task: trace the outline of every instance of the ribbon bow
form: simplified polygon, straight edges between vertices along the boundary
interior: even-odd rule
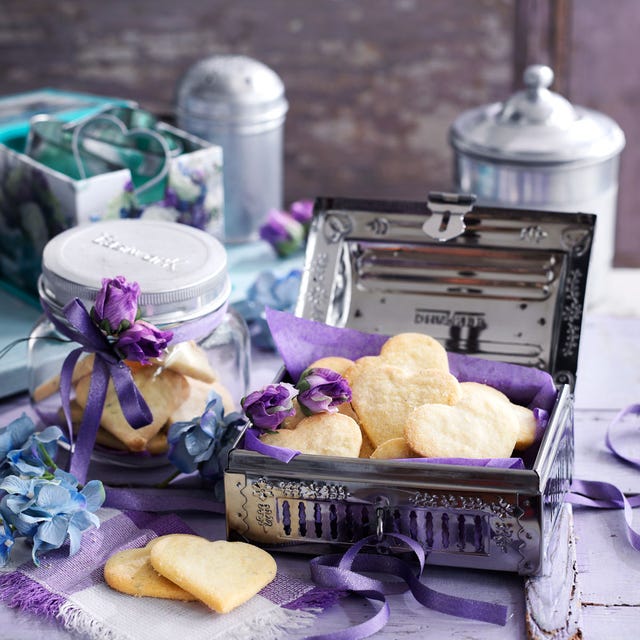
[[[499,604],[450,595],[432,589],[419,581],[426,562],[425,551],[418,542],[402,534],[383,534],[388,541],[394,539],[408,547],[418,561],[417,570],[401,559],[390,555],[370,554],[361,554],[363,547],[382,543],[377,535],[368,536],[355,543],[344,555],[334,554],[316,557],[310,561],[312,580],[321,586],[336,590],[353,592],[382,603],[381,608],[368,620],[346,629],[308,637],[304,640],[359,640],[380,631],[389,619],[390,611],[385,595],[409,591],[424,606],[433,610],[459,617],[505,626],[507,619],[507,607]],[[386,582],[363,575],[359,572],[372,572],[385,574],[401,578],[403,582]]]
[[[60,333],[81,345],[68,354],[62,366],[60,382],[60,388],[63,410],[69,431],[70,443],[73,443],[70,403],[73,370],[82,352],[94,353],[95,357],[87,401],[69,469],[81,483],[85,482],[91,454],[99,425],[106,397],[109,380],[113,380],[115,390],[124,416],[133,428],[139,428],[152,422],[153,417],[147,404],[134,382],[130,369],[123,361],[114,346],[93,322],[84,304],[75,297],[63,309],[63,315],[68,325],[57,320],[45,305],[45,313]]]

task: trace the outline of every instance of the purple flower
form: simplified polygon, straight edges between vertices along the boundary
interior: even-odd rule
[[[303,225],[286,212],[275,209],[269,210],[267,221],[260,229],[260,237],[273,246],[279,256],[282,257],[289,255],[302,248],[305,236],[305,231]]]
[[[304,414],[309,415],[325,412],[334,413],[338,411],[338,406],[351,400],[351,390],[346,380],[339,374],[331,369],[321,368],[310,368],[303,372],[296,386],[299,391],[298,402]]]
[[[135,322],[138,311],[138,298],[140,294],[140,288],[137,282],[129,282],[121,275],[114,278],[104,278],[91,313],[93,319],[107,334],[116,334],[128,328]]]
[[[241,405],[246,415],[257,428],[275,430],[285,418],[295,414],[295,408],[292,400],[297,396],[298,392],[292,384],[287,383],[269,384],[261,390],[253,392],[241,400]]]
[[[149,359],[159,357],[167,347],[173,336],[172,331],[164,331],[145,321],[139,320],[120,334],[115,346],[124,359],[135,361],[145,364],[149,364]]]
[[[290,215],[296,220],[306,227],[308,227],[313,215],[314,204],[313,200],[304,199],[302,200],[294,201],[290,206],[289,211]]]

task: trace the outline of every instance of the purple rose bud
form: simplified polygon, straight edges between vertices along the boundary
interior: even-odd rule
[[[137,282],[128,282],[122,275],[111,279],[104,278],[93,308],[92,316],[95,322],[106,332],[115,334],[131,325],[135,322],[138,310],[138,298],[140,294],[140,288]]]
[[[303,372],[296,386],[300,392],[298,396],[298,402],[304,414],[309,415],[325,412],[334,413],[338,411],[338,406],[351,400],[351,390],[347,381],[339,374],[331,369],[323,368],[311,368]]]
[[[304,199],[293,202],[290,206],[289,211],[291,216],[306,227],[309,225],[313,215],[314,204],[313,200]]]
[[[275,209],[269,210],[267,221],[260,229],[260,237],[272,245],[280,257],[285,257],[302,248],[305,236],[305,231],[303,225],[286,212]]]
[[[258,391],[253,392],[241,400],[241,405],[246,415],[257,428],[275,430],[286,417],[294,415],[295,411],[293,400],[299,392],[292,384],[285,383],[271,384]]]
[[[164,331],[145,321],[140,320],[131,325],[131,327],[120,334],[115,346],[118,351],[125,359],[139,362],[143,364],[149,364],[149,358],[155,358],[160,356],[166,349],[173,336],[172,331]]]

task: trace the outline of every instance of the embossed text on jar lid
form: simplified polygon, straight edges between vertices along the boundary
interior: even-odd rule
[[[60,308],[77,296],[88,307],[92,305],[104,279],[120,275],[139,284],[141,291],[139,303],[145,317],[157,324],[166,324],[188,320],[219,309],[228,300],[231,287],[227,270],[227,256],[223,245],[209,234],[193,227],[172,222],[139,220],[110,220],[78,226],[61,233],[48,242],[43,252],[42,273],[39,285],[40,295],[55,308]]]

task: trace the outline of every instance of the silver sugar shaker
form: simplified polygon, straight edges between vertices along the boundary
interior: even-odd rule
[[[256,60],[242,55],[216,55],[200,61],[191,67],[179,81],[177,91],[177,123],[180,128],[223,147],[223,180],[225,195],[225,240],[229,243],[249,242],[258,239],[260,227],[266,220],[270,208],[282,209],[283,191],[283,129],[288,106],[282,80],[271,68]]]

